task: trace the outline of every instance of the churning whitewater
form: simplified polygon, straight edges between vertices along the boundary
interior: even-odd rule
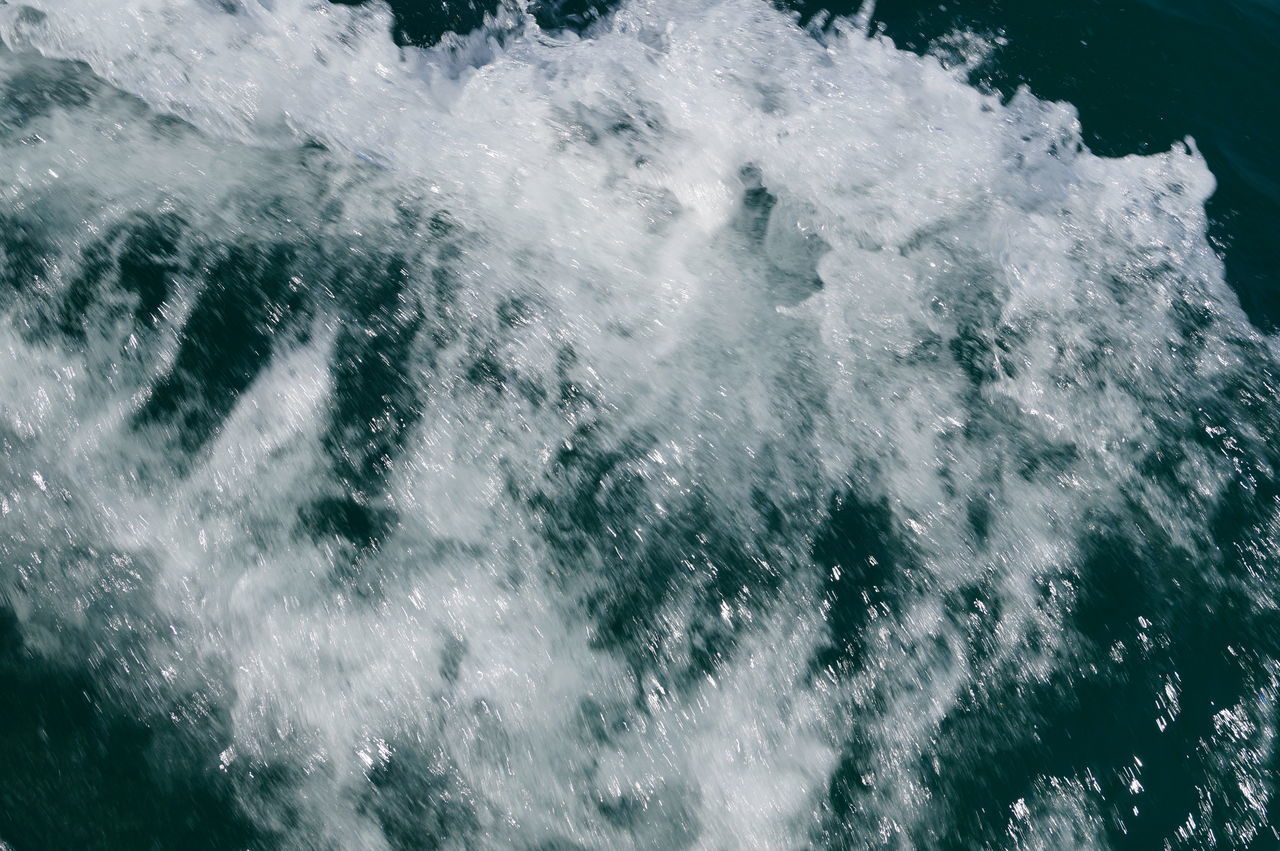
[[[147,726],[146,771],[216,787],[247,833],[239,847],[613,849],[1106,847],[1131,827],[1156,790],[1176,787],[1177,813],[1157,837],[1178,847],[1247,844],[1269,835],[1278,674],[1274,641],[1280,523],[1274,346],[1242,316],[1206,236],[1205,202],[1215,182],[1192,143],[1152,157],[1099,158],[1084,148],[1074,108],[1022,92],[1006,100],[968,84],[967,65],[898,50],[867,18],[808,28],[760,0],[629,0],[584,32],[545,31],[516,8],[429,48],[397,48],[386,8],[294,0],[11,0],[0,12],[0,604],[25,660],[91,678],[105,713]],[[1138,695],[1130,720],[1092,711],[1116,688]],[[1218,653],[1212,669],[1185,662],[1189,646]],[[1095,593],[1101,571],[1126,592]]]

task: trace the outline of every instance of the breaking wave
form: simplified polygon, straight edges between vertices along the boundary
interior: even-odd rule
[[[1122,835],[1187,844],[1251,842],[1272,822],[1279,443],[1273,346],[1245,321],[1204,233],[1213,178],[1191,142],[1157,156],[1105,159],[1084,148],[1074,108],[1023,92],[1004,100],[968,84],[964,67],[899,50],[860,19],[811,28],[758,0],[632,0],[580,33],[543,29],[520,9],[499,9],[479,31],[425,48],[397,48],[386,8],[295,0],[112,0],[32,0],[0,7],[0,560],[7,654],[91,677],[107,713],[145,723],[147,771],[218,788],[254,847],[399,848],[1095,847]]]

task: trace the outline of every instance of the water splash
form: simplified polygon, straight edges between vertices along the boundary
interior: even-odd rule
[[[1198,842],[1215,822],[1247,840],[1266,824],[1273,715],[1274,656],[1260,633],[1274,609],[1276,424],[1272,352],[1242,318],[1203,234],[1212,178],[1191,143],[1159,156],[1102,160],[1084,148],[1073,108],[1021,93],[1005,104],[968,86],[955,71],[868,34],[870,14],[815,35],[759,1],[627,3],[587,39],[511,19],[425,51],[395,46],[385,9],[282,0],[236,7],[131,0],[105,19],[93,3],[44,1],[0,8],[4,191],[3,598],[27,652],[91,670],[124,715],[169,719],[175,744],[153,761],[194,761],[222,776],[256,830],[292,847],[751,847],[936,845],[947,835],[1033,847],[1101,844],[1126,829]],[[1142,820],[1115,802],[1153,793],[1162,752],[1188,758],[1169,780],[1205,791],[1171,824]],[[1064,758],[1042,742],[1110,726],[1126,733]],[[1217,641],[1234,655],[1223,685],[1185,650]],[[1250,649],[1238,652],[1212,611],[1237,612]],[[1129,689],[1136,709],[1111,717],[1110,688]]]

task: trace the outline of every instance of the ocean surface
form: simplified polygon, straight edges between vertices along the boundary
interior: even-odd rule
[[[31,849],[1263,849],[1280,847],[1280,10],[1275,0],[914,1],[831,7],[817,0],[549,0],[503,6],[479,0],[0,0],[0,850]]]

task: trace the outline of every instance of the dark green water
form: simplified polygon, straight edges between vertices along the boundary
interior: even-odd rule
[[[403,0],[376,19],[300,4],[172,3],[168,18],[133,3],[0,5],[0,377],[0,848],[1280,848],[1276,742],[1280,688],[1280,444],[1276,333],[1280,328],[1279,6],[1257,2],[878,3],[866,34],[836,35],[821,5],[790,5],[806,29],[753,4],[540,5],[532,23],[501,17],[464,41],[488,9]]]

